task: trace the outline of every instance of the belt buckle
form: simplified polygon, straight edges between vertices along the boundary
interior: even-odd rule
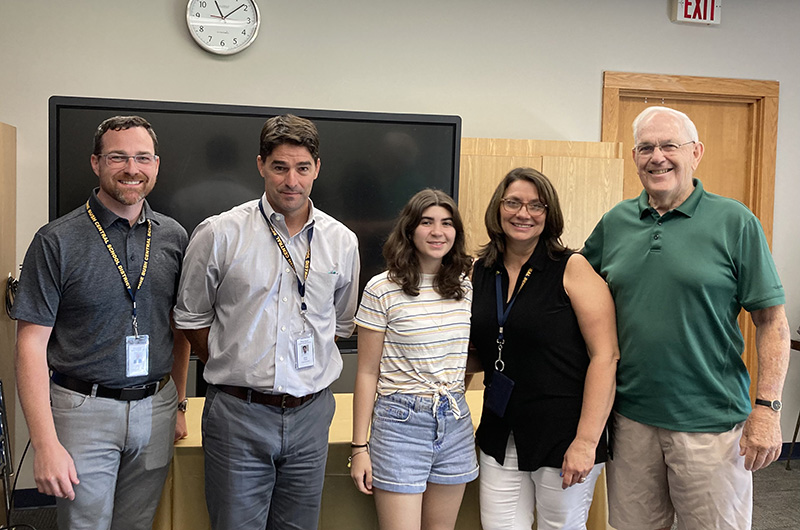
[[[153,383],[148,384],[144,384],[127,387],[120,389],[120,394],[118,399],[122,401],[132,401],[142,399],[147,396],[148,389]]]
[[[286,394],[284,394],[282,395],[281,404],[281,408],[286,408],[286,403],[287,397],[290,395]]]

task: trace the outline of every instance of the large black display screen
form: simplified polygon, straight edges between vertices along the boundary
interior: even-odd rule
[[[153,208],[178,220],[190,233],[199,222],[243,202],[260,197],[264,190],[264,183],[256,167],[261,127],[267,118],[279,114],[292,113],[313,120],[319,130],[321,170],[310,194],[315,205],[344,223],[358,235],[362,262],[361,287],[384,267],[380,249],[397,214],[412,194],[425,187],[440,188],[457,199],[461,119],[457,116],[414,115],[130,100],[52,96],[49,110],[50,216],[52,220],[82,205],[98,181],[90,166],[94,130],[103,120],[114,115],[140,115],[149,121],[158,135],[161,160],[157,184],[148,199]]]

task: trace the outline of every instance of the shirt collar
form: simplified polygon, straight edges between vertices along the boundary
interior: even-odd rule
[[[266,193],[264,193],[261,198],[261,202],[264,212],[271,223],[276,224],[282,227],[286,228],[285,217],[281,214],[277,213],[269,202],[266,197]],[[312,200],[308,197],[309,205],[309,216],[299,233],[304,232],[309,227],[313,225],[315,221],[316,211]]]
[[[687,217],[692,217],[698,206],[704,192],[702,183],[698,178],[693,178],[694,189],[690,195],[685,201],[672,210],[682,214]],[[637,203],[639,209],[640,219],[650,214],[654,209],[650,206],[648,193],[643,189],[639,196]]]

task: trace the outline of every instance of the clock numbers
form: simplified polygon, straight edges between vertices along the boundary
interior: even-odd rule
[[[222,54],[231,54],[239,52],[249,46],[255,39],[257,35],[260,21],[258,7],[253,0],[219,0],[212,2],[208,0],[188,0],[186,19],[189,31],[193,38],[202,48],[213,53]]]

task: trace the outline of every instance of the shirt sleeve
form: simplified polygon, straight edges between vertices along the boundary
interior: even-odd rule
[[[603,219],[601,219],[585,242],[583,248],[581,249],[581,253],[595,270],[599,275],[602,267],[602,258],[604,238],[603,235]]]
[[[354,316],[358,301],[358,294],[360,271],[360,260],[358,246],[358,240],[352,233],[352,240],[346,246],[348,250],[346,261],[349,265],[349,270],[342,274],[339,285],[337,285],[334,295],[334,307],[336,314],[336,336],[344,338],[351,336],[355,327]]]
[[[177,302],[174,313],[175,326],[179,329],[199,329],[211,326],[215,318],[214,305],[220,278],[218,258],[219,242],[216,237],[211,223],[207,219],[197,227],[193,234],[186,251],[179,285]]]
[[[737,294],[740,304],[749,312],[785,303],[785,294],[759,220],[754,216],[743,226],[739,248],[737,288]]]
[[[61,299],[61,273],[58,247],[55,242],[48,239],[39,231],[34,237],[26,253],[21,271],[18,289],[14,302],[11,314],[12,318],[50,327],[54,326]]]
[[[378,293],[376,288],[378,284],[374,277],[365,288],[356,318],[356,324],[361,327],[376,331],[382,332],[386,331],[388,319],[387,312],[383,302],[384,298]]]

